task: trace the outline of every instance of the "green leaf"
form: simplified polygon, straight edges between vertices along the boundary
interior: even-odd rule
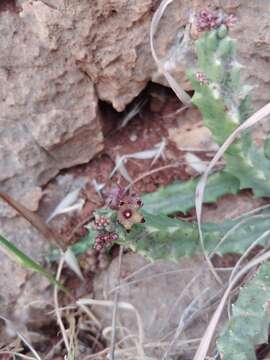
[[[253,279],[241,289],[238,299],[232,308],[232,316],[230,320],[223,330],[217,342],[217,346],[222,360],[256,360],[255,350],[255,346],[261,344],[268,342],[268,331],[269,323],[268,304],[270,297],[270,263],[266,262],[261,267]]]
[[[13,244],[2,236],[0,234],[0,250],[1,250],[10,258],[22,266],[27,269],[38,273],[47,278],[51,284],[56,285],[66,293],[70,292],[66,288],[51,275],[38,263],[33,260],[20,250]]]
[[[199,179],[198,177],[182,183],[176,183],[162,188],[155,192],[143,196],[142,198],[144,205],[144,209],[146,212],[158,214],[172,214],[178,212],[183,212],[185,215],[195,204],[195,192]],[[222,196],[226,194],[235,194],[239,191],[240,185],[239,181],[233,176],[224,172],[219,172],[210,176],[207,185],[204,198],[204,203],[214,203]]]

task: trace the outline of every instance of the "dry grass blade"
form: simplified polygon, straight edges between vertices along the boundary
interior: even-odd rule
[[[269,208],[270,206],[270,204],[266,204],[268,205],[263,205],[259,207],[253,209],[249,211],[245,212],[238,216],[232,218],[232,220],[234,220],[241,219],[241,218],[255,214],[256,214],[256,213]]]
[[[187,106],[184,106],[177,110],[164,116],[164,119],[171,118],[181,114],[182,113],[186,111],[189,107],[190,106],[185,105]]]
[[[161,60],[159,60],[155,50],[154,43],[154,37],[161,19],[167,7],[174,0],[163,0],[153,16],[150,29],[150,43],[152,55],[156,63],[158,68],[163,75],[164,75],[168,82],[171,87],[178,97],[182,102],[184,104],[187,106],[191,106],[191,99],[189,95],[184,90],[175,80],[171,75],[165,68]]]
[[[63,255],[62,253],[65,262],[74,273],[83,281],[85,280],[80,268],[80,266],[78,260],[74,254],[70,246]]]
[[[229,236],[231,236],[233,232],[234,232],[240,227],[252,219],[269,218],[270,216],[270,215],[254,215],[254,216],[246,218],[245,218],[235,225],[223,236],[215,247],[211,252],[209,256],[210,259],[216,254],[218,253],[218,250],[221,245],[227,240]]]
[[[138,328],[138,337],[141,349],[143,350],[141,350],[143,353],[144,335],[143,322],[139,313],[135,307],[131,304],[126,302],[119,301],[121,302],[118,302],[118,307],[119,309],[128,310],[134,312],[137,320]],[[113,308],[114,304],[114,302],[113,301],[105,300],[99,300],[84,298],[81,299],[77,301],[77,305],[94,305],[108,307]]]
[[[60,202],[48,217],[46,221],[47,224],[54,218],[59,215],[65,213],[78,209],[80,210],[85,202],[82,202],[82,199],[78,200],[79,195],[81,188],[78,188],[68,193]]]
[[[20,339],[32,353],[34,355],[34,359],[38,360],[42,360],[38,353],[37,352],[30,343],[25,337],[25,336],[18,331],[11,321],[6,318],[2,316],[0,316],[0,319],[4,320],[6,324],[12,332],[16,333],[16,334]]]
[[[0,351],[0,357],[1,359],[1,355],[8,355],[13,357],[13,359],[16,357],[29,360],[36,360],[36,358],[21,354],[17,352],[9,351]],[[4,357],[3,358],[4,360]]]
[[[126,126],[135,116],[139,114],[142,108],[143,108],[147,101],[147,98],[142,98],[144,99],[141,99],[136,103],[135,104],[131,110],[126,114],[122,120],[120,125],[119,128],[120,129]]]
[[[182,322],[183,317],[182,317],[187,309],[189,308],[187,307],[181,315],[178,325],[173,338],[169,344],[169,345],[162,358],[162,360],[166,360],[173,346],[177,340],[181,333],[183,328],[183,320]],[[195,275],[191,280],[185,287],[181,292],[180,296],[177,300],[177,303],[179,303],[181,298],[182,298],[185,293],[197,279],[199,275]],[[195,301],[196,299],[192,300]],[[193,303],[192,301],[191,305]]]
[[[229,283],[231,283],[234,278],[235,277],[238,270],[243,261],[254,248],[255,246],[259,244],[261,240],[263,240],[270,235],[270,230],[265,232],[252,243],[239,259],[235,265],[230,275],[229,279]]]
[[[154,169],[142,174],[132,181],[125,189],[125,191],[127,191],[138,182],[142,180],[146,177],[154,174],[158,172],[163,171],[170,168],[174,168],[179,166],[179,164],[168,164]]]
[[[67,332],[64,325],[62,321],[61,311],[59,307],[58,294],[58,289],[56,285],[54,288],[54,303],[56,316],[58,325],[59,325],[64,343],[68,354],[70,353],[70,347],[68,339]],[[62,256],[59,263],[56,278],[58,282],[60,279],[63,266],[64,262],[65,261],[63,256]]]
[[[64,249],[64,245],[62,241],[56,238],[53,233],[38,215],[24,207],[24,206],[5,193],[0,191],[0,198],[3,200],[13,208],[34,227],[43,235],[45,239],[56,245],[62,249]]]
[[[245,130],[253,126],[270,114],[270,102],[250,117],[231,134],[220,148],[214,157],[211,161],[197,186],[196,193],[195,204],[200,240],[204,250],[204,243],[201,225],[202,215],[202,207],[205,187],[206,187],[208,177],[216,163],[218,162],[225,152],[238,136]],[[231,290],[239,278],[243,275],[250,269],[266,259],[270,257],[270,252],[268,252],[253,261],[249,262],[235,277],[228,287],[218,307],[209,324],[194,358],[194,360],[203,360],[207,354],[214,332],[226,302]],[[212,265],[209,258],[204,251],[207,262]]]
[[[185,159],[187,163],[187,165],[197,172],[199,174],[201,174],[206,170],[207,166],[207,162],[206,162],[196,155],[190,152],[187,152],[185,155]]]
[[[147,160],[153,159],[151,166],[160,158],[164,158],[162,159],[165,160],[165,151],[166,143],[165,139],[163,139],[158,143],[153,146],[153,148],[145,150],[138,152],[122,155],[121,156],[117,155],[116,158],[115,162],[115,166],[111,173],[109,177],[110,178],[114,175],[116,171],[119,171],[122,176],[131,184],[134,183],[125,167],[125,164],[129,158],[130,159]]]

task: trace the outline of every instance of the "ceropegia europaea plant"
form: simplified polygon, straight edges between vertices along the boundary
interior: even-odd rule
[[[250,111],[249,106],[249,97],[250,87],[241,84],[240,79],[240,72],[242,67],[236,59],[235,52],[235,42],[229,35],[229,27],[226,22],[212,16],[212,23],[209,24],[210,31],[204,31],[195,42],[195,49],[197,57],[197,62],[194,68],[188,69],[187,73],[191,81],[195,91],[192,101],[194,105],[198,107],[202,115],[205,126],[209,128],[216,143],[223,144],[233,131],[247,118]],[[224,170],[237,178],[240,183],[240,189],[250,188],[256,196],[270,196],[270,162],[265,155],[264,149],[255,146],[249,133],[245,133],[231,145],[224,155],[226,166]],[[199,24],[206,12],[202,12],[198,16],[197,20]]]

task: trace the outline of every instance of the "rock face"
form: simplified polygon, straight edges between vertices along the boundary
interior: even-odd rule
[[[26,18],[21,19],[17,13],[6,11],[0,13],[0,79],[1,83],[0,96],[0,166],[1,170],[0,179],[1,189],[6,191],[20,199],[26,196],[28,192],[45,183],[55,175],[60,169],[88,161],[95,154],[102,149],[102,136],[97,114],[97,100],[93,85],[87,76],[76,67],[65,45],[57,45],[52,42],[45,42],[34,32],[37,25]],[[36,206],[29,201],[27,205],[31,208]]]
[[[35,20],[34,15],[27,15],[27,5],[24,14],[17,11],[10,1],[5,1],[0,3],[0,162],[0,190],[8,193],[32,210],[37,210],[42,193],[41,186],[47,182],[62,169],[88,161],[102,149],[102,135],[97,106],[98,102],[92,81],[75,65],[75,59],[71,56],[68,44],[46,37],[47,31]],[[0,232],[29,255],[38,260],[42,260],[45,241],[24,220],[20,218],[6,205],[0,202]],[[0,251],[0,261],[2,265],[0,280],[2,290],[1,294],[3,303],[9,303],[17,297],[28,273]],[[44,15],[49,16],[46,5],[43,7]],[[59,22],[61,18],[52,17],[52,21]]]

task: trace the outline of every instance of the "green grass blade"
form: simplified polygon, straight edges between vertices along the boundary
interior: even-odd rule
[[[68,293],[68,289],[66,288],[51,275],[38,263],[33,260],[20,250],[13,244],[1,235],[0,236],[0,249],[10,258],[22,266],[27,269],[38,273],[46,277],[51,284],[56,285],[65,292]]]

